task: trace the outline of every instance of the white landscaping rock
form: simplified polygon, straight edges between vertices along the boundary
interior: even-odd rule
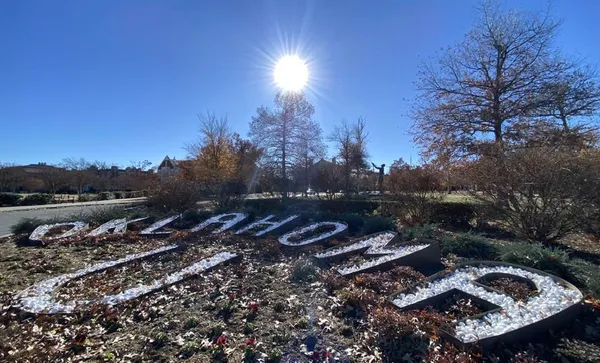
[[[212,268],[222,263],[226,262],[239,256],[238,254],[229,252],[221,252],[211,257],[204,259],[184,268],[184,269],[168,275],[148,285],[139,285],[114,295],[109,295],[102,298],[102,302],[106,304],[113,305],[137,298],[169,285],[177,283],[188,277],[199,274]]]
[[[348,228],[347,224],[339,222],[334,222],[329,221],[323,222],[314,223],[296,230],[290,232],[283,235],[279,237],[279,242],[284,245],[289,246],[303,246],[314,243],[318,242],[331,237],[339,233],[344,231]],[[335,227],[335,229],[331,231],[325,232],[316,236],[311,237],[307,239],[295,241],[289,241],[291,238],[300,236],[304,234],[322,226],[327,226],[327,225]]]
[[[315,257],[323,259],[336,256],[345,254],[350,252],[360,250],[369,247],[369,251],[376,251],[386,245],[396,237],[398,233],[390,232],[382,233],[375,236],[366,238],[358,241],[354,243],[343,246],[337,247],[332,248],[320,253],[315,254]]]
[[[176,245],[170,245],[146,252],[127,255],[120,259],[99,263],[76,271],[40,281],[15,296],[18,304],[22,310],[33,313],[47,313],[51,314],[62,313],[72,313],[78,305],[85,304],[89,304],[90,300],[84,300],[70,301],[63,304],[56,301],[53,296],[54,292],[61,286],[74,279],[79,278],[92,273],[99,272],[118,265],[157,254],[174,250],[179,246]]]
[[[115,219],[107,222],[98,227],[88,234],[87,236],[91,237],[95,237],[113,230],[112,234],[122,234],[126,232],[128,224],[144,220],[149,217],[142,217],[144,218],[139,218],[127,221],[128,220],[124,218],[120,219]]]
[[[69,222],[60,223],[45,225],[40,225],[33,231],[29,237],[29,240],[34,241],[42,241],[42,239],[50,230],[58,227],[69,226],[73,226],[70,230],[65,232],[59,236],[46,238],[46,240],[53,240],[71,237],[88,228],[89,224],[85,222],[79,221]]]
[[[182,215],[175,215],[156,222],[151,225],[140,232],[140,235],[162,235],[169,234],[172,232],[166,231],[156,231],[159,229],[163,227],[177,219]]]
[[[430,244],[408,245],[386,248],[389,242],[390,242],[399,235],[395,232],[382,232],[365,238],[354,243],[339,247],[335,247],[320,253],[314,254],[317,259],[329,259],[333,257],[348,254],[368,248],[364,255],[381,255],[379,257],[365,261],[357,265],[341,267],[337,268],[338,273],[346,276],[359,273],[391,261],[400,259],[430,246]]]
[[[194,227],[189,231],[193,232],[197,232],[213,224],[223,224],[220,228],[214,230],[211,234],[216,234],[224,232],[243,220],[247,218],[247,214],[243,213],[228,213],[211,217],[205,221],[198,225]]]
[[[423,287],[418,287],[414,292],[397,295],[392,302],[400,308],[405,308],[412,304],[423,301],[453,289],[457,289],[483,299],[501,307],[503,311],[489,313],[478,319],[469,319],[456,325],[455,330],[455,336],[464,343],[471,343],[486,338],[502,335],[552,316],[581,301],[583,297],[580,291],[563,286],[550,277],[538,274],[522,269],[510,266],[467,266],[459,269],[442,278],[428,283]],[[536,285],[539,294],[530,298],[525,302],[518,302],[506,295],[490,291],[480,286],[475,285],[472,281],[492,273],[501,273],[514,275],[529,279]]]
[[[345,275],[349,275],[359,273],[362,271],[364,271],[376,266],[395,260],[400,259],[414,253],[426,248],[430,246],[428,243],[424,245],[409,245],[405,246],[397,247],[393,249],[385,250],[387,254],[383,256],[368,260],[357,265],[338,268],[337,270],[340,274]],[[376,253],[381,254],[381,250]],[[367,254],[369,253],[367,250]]]
[[[269,233],[270,232],[299,217],[301,215],[292,215],[280,221],[272,221],[270,220],[276,216],[274,215],[270,215],[262,219],[254,222],[246,226],[235,232],[235,234],[241,234],[256,227],[261,226],[266,226],[268,227],[254,234],[255,237],[259,237]]]

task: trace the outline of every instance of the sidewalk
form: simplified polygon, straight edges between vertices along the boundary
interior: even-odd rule
[[[146,201],[147,197],[138,197],[140,198],[118,199],[99,201],[82,202],[68,203],[52,204],[40,205],[24,206],[6,207],[0,207],[0,213],[7,212],[24,211],[44,209],[52,209],[85,206],[108,205],[129,204],[140,203]]]

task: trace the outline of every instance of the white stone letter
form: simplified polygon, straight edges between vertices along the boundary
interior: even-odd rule
[[[172,222],[181,216],[182,215],[175,215],[159,221],[158,221],[154,223],[150,226],[140,232],[140,235],[160,235],[169,234],[172,232],[166,231],[156,231],[159,229],[163,227]]]
[[[125,218],[112,220],[105,223],[100,226],[92,231],[87,236],[93,237],[98,236],[102,234],[107,233],[112,230],[114,234],[123,234],[127,229],[128,224],[144,220],[149,217],[142,217],[144,218],[139,218],[127,221]]]
[[[280,221],[271,221],[276,215],[270,215],[262,219],[254,222],[246,226],[235,232],[237,234],[241,234],[247,231],[260,226],[268,226],[264,229],[253,234],[255,237],[259,237],[269,233],[279,228],[285,224],[299,217],[299,215],[292,215]]]
[[[215,216],[210,218],[198,225],[194,227],[189,231],[193,232],[197,232],[213,224],[220,224],[223,225],[219,228],[214,230],[211,234],[216,234],[221,233],[227,230],[245,219],[247,215],[243,213],[229,213]]]
[[[337,271],[344,276],[351,276],[360,273],[368,272],[379,269],[382,265],[387,263],[390,265],[401,264],[406,257],[431,246],[430,244],[415,244],[398,246],[390,248],[385,247],[399,235],[395,232],[389,231],[387,232],[382,232],[366,236],[354,242],[341,246],[334,247],[320,253],[315,254],[316,258],[323,261],[338,260],[353,254],[365,251],[365,255],[379,256],[379,257],[365,261],[357,265],[341,267],[337,268]],[[423,259],[423,262],[439,262],[439,250],[434,251],[430,251],[431,256]],[[414,263],[409,264],[414,266]]]
[[[408,290],[406,293],[399,293],[392,300],[393,304],[402,309],[417,309],[426,306],[431,299],[455,289],[484,300],[499,307],[501,311],[492,311],[476,319],[466,319],[455,326],[454,336],[463,343],[474,343],[483,339],[495,337],[529,326],[559,313],[580,302],[583,297],[580,291],[559,279],[534,270],[499,264],[473,266],[465,265],[438,279],[427,283],[423,286]],[[538,293],[524,302],[517,302],[511,297],[496,291],[475,281],[491,274],[513,275],[518,278],[524,278],[534,282]]]
[[[346,231],[348,227],[347,224],[339,222],[332,222],[329,221],[323,222],[314,223],[299,229],[286,233],[279,238],[280,243],[287,246],[302,246],[322,241],[339,233]],[[293,238],[299,238],[303,235],[323,226],[330,226],[334,228],[333,230],[324,232],[318,235],[301,240],[289,241]]]
[[[82,231],[86,229],[89,225],[87,223],[80,221],[71,222],[59,223],[48,225],[41,225],[36,228],[30,235],[29,240],[39,242],[50,230],[58,227],[69,226],[73,226],[71,229],[56,237],[50,237],[46,240],[53,240],[65,238],[73,236]]]
[[[50,314],[63,313],[71,313],[82,307],[92,304],[102,303],[112,305],[124,302],[150,293],[162,288],[179,282],[187,278],[209,270],[218,265],[236,258],[239,254],[227,252],[221,252],[192,264],[176,272],[154,281],[147,285],[140,284],[114,295],[110,295],[90,300],[74,300],[63,303],[57,302],[53,296],[56,290],[71,280],[95,273],[136,260],[173,251],[179,247],[176,245],[170,245],[147,252],[129,255],[117,260],[100,263],[66,274],[40,281],[15,296],[17,303],[22,310],[33,313],[46,313]]]

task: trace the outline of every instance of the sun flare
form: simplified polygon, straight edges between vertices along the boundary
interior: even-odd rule
[[[274,73],[274,78],[277,85],[279,87],[286,91],[299,91],[304,88],[308,80],[308,69],[306,63],[297,56],[293,55],[289,55],[283,57],[277,61]]]

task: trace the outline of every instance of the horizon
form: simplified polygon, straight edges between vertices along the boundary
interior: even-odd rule
[[[439,49],[456,45],[469,30],[474,20],[476,0],[454,4],[433,0],[422,2],[386,2],[384,6],[366,6],[359,1],[322,3],[315,1],[274,2],[152,3],[133,1],[106,4],[65,1],[58,3],[31,2],[3,4],[4,11],[0,12],[0,39],[7,45],[6,56],[0,59],[0,67],[7,72],[0,86],[0,119],[6,136],[0,144],[0,161],[24,165],[41,163],[56,164],[67,158],[74,157],[126,167],[132,161],[149,160],[155,167],[167,156],[185,160],[184,144],[197,137],[199,124],[196,115],[209,111],[228,118],[232,130],[247,139],[248,124],[259,106],[271,107],[276,90],[272,75],[275,61],[283,56],[296,53],[308,63],[309,75],[307,94],[316,111],[314,119],[322,126],[324,138],[343,120],[353,121],[362,115],[367,121],[369,161],[389,167],[394,160],[419,161],[419,150],[407,133],[413,123],[408,114],[416,93],[413,84],[421,60],[435,56]],[[600,63],[600,50],[594,48],[594,34],[600,33],[600,27],[593,17],[600,9],[600,3],[581,1],[552,4],[551,15],[564,21],[555,46],[567,55],[593,65]],[[528,2],[504,1],[504,7],[535,11],[547,8],[547,1]],[[328,142],[327,160],[335,156]]]

